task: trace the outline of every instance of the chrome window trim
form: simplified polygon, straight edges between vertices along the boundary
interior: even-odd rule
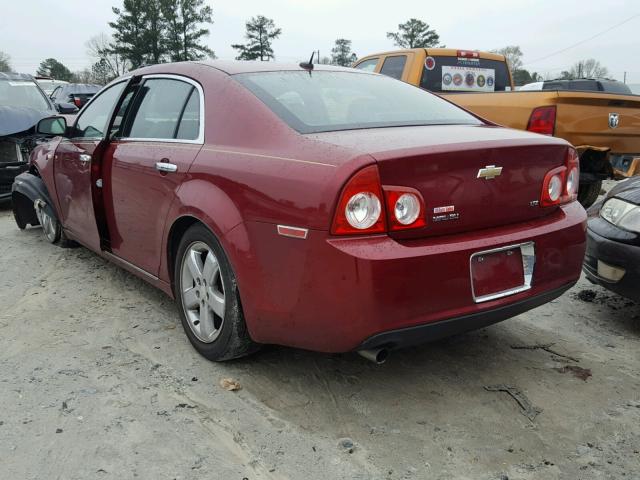
[[[152,79],[171,79],[185,82],[195,87],[199,95],[200,107],[199,130],[197,139],[190,140],[184,139],[152,138],[124,137],[120,137],[114,138],[114,140],[126,142],[144,142],[167,143],[182,143],[203,145],[204,143],[205,120],[204,93],[202,86],[197,81],[185,76],[173,74],[149,74],[141,76],[143,80]]]
[[[469,264],[471,289],[472,297],[475,303],[480,303],[498,299],[526,291],[531,289],[536,257],[535,256],[535,243],[531,241],[473,253],[470,257]],[[492,294],[481,296],[476,296],[474,288],[473,275],[473,261],[475,257],[514,249],[520,247],[522,258],[523,269],[524,277],[523,275],[524,285]]]

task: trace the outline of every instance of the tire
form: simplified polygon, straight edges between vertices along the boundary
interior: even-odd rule
[[[42,202],[42,200],[38,200],[34,206],[37,218],[42,228],[44,236],[46,240],[63,248],[75,248],[79,245],[75,241],[69,240],[65,234],[60,222],[56,216],[52,217],[48,214],[44,208],[44,204],[38,205],[38,202]]]
[[[602,187],[602,182],[603,181],[599,180],[591,183],[581,183],[579,186],[578,196],[578,200],[584,208],[587,208],[594,204],[600,194]]]
[[[251,340],[244,318],[235,275],[226,255],[218,240],[207,228],[200,224],[196,224],[187,230],[180,241],[174,265],[175,295],[178,305],[184,330],[191,343],[200,354],[212,361],[224,361],[248,355],[259,349],[259,345]]]
[[[41,200],[37,200],[34,206],[38,220],[42,228],[43,234],[45,238],[49,243],[54,244],[58,243],[60,240],[62,232],[62,227],[57,217],[49,215],[46,210],[44,202]]]

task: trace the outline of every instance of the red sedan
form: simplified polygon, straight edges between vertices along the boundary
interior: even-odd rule
[[[238,62],[195,62],[149,66],[111,83],[89,102],[69,127],[60,116],[40,121],[39,132],[58,136],[33,152],[31,171],[18,177],[12,191],[18,226],[42,224],[51,243],[79,242],[176,298],[188,338],[199,352],[211,360],[223,360],[249,354],[260,344],[279,344],[326,352],[359,351],[380,362],[388,350],[487,325],[518,314],[556,298],[578,281],[585,249],[586,212],[575,200],[579,170],[576,151],[564,140],[493,126],[432,94],[387,77],[349,69]]]

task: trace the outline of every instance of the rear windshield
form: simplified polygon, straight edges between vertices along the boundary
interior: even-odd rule
[[[301,133],[310,133],[343,130],[418,125],[458,124],[482,124],[478,119],[446,101],[403,82],[379,75],[345,72],[316,71],[311,73],[300,71],[279,71],[241,74],[235,75],[236,79],[258,97],[277,115],[291,127]]]
[[[30,81],[22,81],[0,80],[0,106],[21,107],[26,107],[38,110],[49,110],[50,106],[42,92],[34,82]]]
[[[426,59],[421,80],[421,87],[434,92],[484,92],[505,91],[510,85],[508,70],[505,62],[496,60],[465,58],[442,56],[431,56]]]

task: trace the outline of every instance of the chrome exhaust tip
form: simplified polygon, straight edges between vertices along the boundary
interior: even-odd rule
[[[362,357],[379,365],[385,363],[389,355],[389,350],[385,348],[378,348],[380,349],[359,350],[358,352]]]

